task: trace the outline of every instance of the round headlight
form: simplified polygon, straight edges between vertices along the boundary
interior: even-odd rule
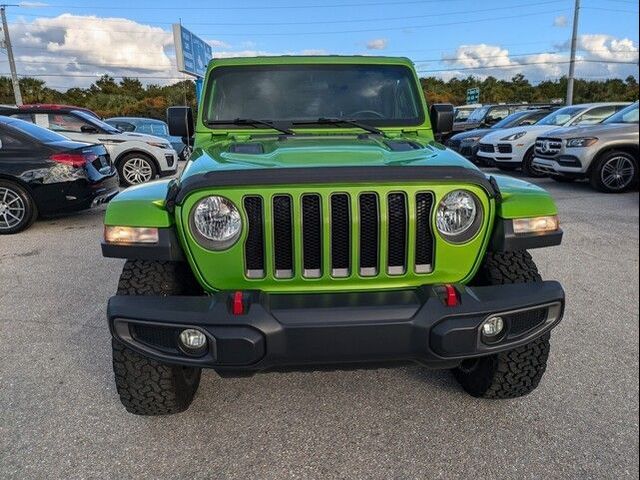
[[[234,244],[240,235],[242,226],[242,221],[240,213],[235,205],[229,200],[223,197],[217,196],[209,196],[199,201],[192,210],[190,219],[191,229],[199,243],[206,248],[217,250],[221,250],[229,247]]]
[[[476,196],[470,192],[462,190],[456,190],[447,194],[439,203],[436,215],[436,226],[441,235],[447,240],[453,243],[460,243],[465,242],[473,238],[480,228],[482,223],[482,208]]]

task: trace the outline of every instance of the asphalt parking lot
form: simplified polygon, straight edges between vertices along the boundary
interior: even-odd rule
[[[583,185],[563,185],[544,178],[538,182],[551,191],[558,202],[565,235],[563,246],[532,252],[545,278],[562,280],[568,295],[564,322],[553,332],[550,365],[539,389],[526,398],[509,401],[485,401],[466,396],[447,371],[429,371],[416,367],[345,372],[271,373],[240,379],[221,379],[211,372],[205,373],[196,399],[187,413],[161,418],[143,418],[127,414],[117,398],[112,377],[109,334],[105,319],[106,300],[113,294],[123,261],[100,257],[103,209],[37,223],[23,234],[0,238],[0,478],[264,478],[638,478],[638,192],[604,196]]]

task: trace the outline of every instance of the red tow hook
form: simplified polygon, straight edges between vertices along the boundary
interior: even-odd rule
[[[241,291],[237,291],[233,294],[232,303],[232,315],[243,315],[245,312],[243,294]]]
[[[454,307],[459,305],[459,300],[457,292],[453,285],[449,284],[445,284],[445,296],[444,300],[447,307]]]

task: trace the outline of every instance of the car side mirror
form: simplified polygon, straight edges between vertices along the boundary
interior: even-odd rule
[[[432,104],[430,110],[430,116],[431,124],[434,134],[439,135],[447,134],[453,131],[454,115],[454,107],[450,104]]]
[[[194,132],[194,124],[193,111],[191,107],[181,106],[176,106],[167,108],[167,122],[170,135],[180,137],[192,137]]]
[[[99,133],[99,130],[95,127],[87,125],[83,125],[80,129],[82,133],[92,134],[96,134]]]

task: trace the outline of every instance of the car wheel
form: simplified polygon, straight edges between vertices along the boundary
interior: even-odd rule
[[[534,149],[532,146],[525,154],[522,164],[522,169],[523,173],[529,177],[534,178],[541,178],[546,176],[546,174],[537,169],[533,164],[534,154]]]
[[[26,229],[34,222],[37,217],[37,208],[29,193],[25,189],[19,185],[10,181],[0,180],[0,234],[12,234],[17,233]]]
[[[550,334],[548,333],[524,345],[511,350],[475,359],[466,360],[453,370],[453,375],[467,393],[475,397],[501,399],[520,397],[533,391],[538,385],[546,369],[550,346]],[[542,281],[535,263],[529,253],[525,251],[500,253],[488,253],[482,266],[472,283],[478,286],[536,282]]]
[[[611,151],[598,158],[591,171],[590,182],[593,188],[606,193],[620,193],[628,190],[638,183],[638,167],[637,162],[633,156],[625,152],[619,151]]]
[[[140,415],[162,415],[178,413],[188,408],[197,392],[201,376],[201,369],[196,367],[187,367],[167,364],[144,356],[128,347],[113,337],[112,342],[112,358],[116,386],[121,402],[129,413]],[[199,287],[186,263],[136,260],[128,260],[125,264],[119,281],[117,295],[155,295],[159,296],[176,295],[201,295],[203,290]]]
[[[118,163],[118,171],[121,184],[126,187],[139,184],[145,183],[155,178],[157,174],[157,169],[154,162],[150,158],[145,155],[136,153],[132,153],[122,158]]]
[[[188,161],[191,157],[193,152],[193,148],[189,145],[184,147],[180,154],[180,160],[184,161]]]

